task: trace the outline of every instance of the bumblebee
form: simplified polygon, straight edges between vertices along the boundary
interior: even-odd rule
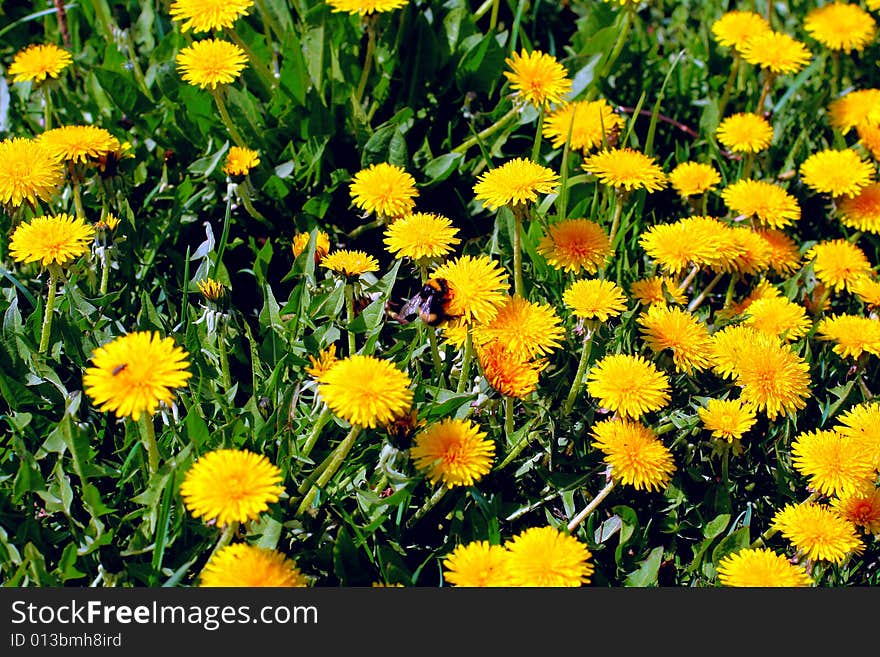
[[[451,318],[448,309],[450,298],[448,282],[442,278],[435,278],[427,281],[418,292],[404,304],[396,315],[396,319],[402,324],[409,324],[417,315],[426,325],[437,326]]]

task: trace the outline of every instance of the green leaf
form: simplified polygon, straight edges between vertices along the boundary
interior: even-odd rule
[[[641,564],[638,570],[629,574],[624,581],[624,585],[630,587],[648,587],[657,585],[657,576],[664,552],[664,548],[660,546],[653,549],[649,555]]]

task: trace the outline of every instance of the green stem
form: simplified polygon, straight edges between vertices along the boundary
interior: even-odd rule
[[[150,476],[154,475],[158,471],[159,457],[159,451],[154,428],[152,415],[145,413],[141,415],[142,438],[148,456],[148,465]]]
[[[71,180],[72,194],[74,202],[75,211],[78,217],[85,218],[85,212],[81,194],[81,184],[76,175],[73,175]]]
[[[613,247],[617,231],[618,231],[622,214],[624,202],[623,196],[620,194],[615,194],[615,205],[609,237],[609,241]]]
[[[756,110],[756,114],[763,115],[764,111],[764,105],[768,96],[774,77],[773,73],[767,72],[765,75],[765,80],[758,103]]]
[[[493,470],[500,470],[504,468],[518,456],[529,443],[534,435],[534,432],[529,432],[518,441],[508,453],[502,461],[493,468]]]
[[[359,108],[362,102],[368,77],[372,67],[372,63],[374,56],[376,37],[375,19],[366,19],[367,38],[368,36],[365,58],[360,79],[357,88],[355,98],[356,104]]]
[[[528,214],[528,207],[524,204],[513,205],[514,228],[512,244],[513,254],[514,284],[515,295],[524,297],[524,285],[522,271],[522,255],[521,236],[522,230],[523,214]]]
[[[544,118],[545,116],[545,107],[541,106],[539,110],[538,120],[536,130],[531,156],[531,160],[537,163],[539,159],[542,142]]]
[[[57,287],[60,270],[59,266],[54,264],[49,266],[49,285],[47,301],[42,324],[41,335],[39,346],[39,353],[46,353],[50,342],[51,328],[56,298]]]
[[[840,52],[837,50],[831,50],[831,66],[832,70],[831,77],[831,97],[832,99],[836,98],[839,92],[840,82]]]
[[[110,266],[109,247],[104,246],[101,252],[101,258],[102,268],[100,285],[99,290],[101,296],[106,295],[108,286]]]
[[[303,499],[298,507],[295,516],[302,516],[311,506],[320,489],[324,487],[332,478],[339,469],[353,446],[361,430],[360,425],[353,425],[347,435],[334,450],[322,466],[322,472]]]
[[[719,272],[703,290],[700,294],[691,301],[687,308],[688,312],[692,312],[698,308],[713,289],[717,286],[724,274],[724,272]]]
[[[268,221],[253,205],[251,198],[251,194],[253,188],[248,177],[246,177],[243,182],[243,187],[245,188],[239,190],[240,192],[238,196],[249,215],[259,221],[265,223]]]
[[[726,81],[721,98],[719,102],[718,111],[718,115],[719,119],[723,119],[726,106],[728,102],[733,85],[738,75],[742,60],[740,56],[736,54],[734,54],[730,73]]]
[[[725,444],[723,450],[721,468],[721,475],[723,484],[727,487],[729,483],[729,456],[731,447],[729,444]]]
[[[492,136],[504,128],[511,119],[518,115],[519,111],[518,107],[514,107],[491,125],[482,131],[464,141],[449,152],[463,154],[471,147]]]
[[[227,245],[231,219],[231,211],[232,199],[234,195],[236,187],[235,183],[229,182],[227,185],[227,198],[223,225],[220,242],[218,248],[216,259],[211,270],[210,278],[217,280],[218,278],[217,273],[222,262],[222,259]]]
[[[685,292],[687,288],[693,280],[697,274],[700,268],[698,264],[694,264],[692,268],[686,277],[682,281],[678,286],[678,291]]]
[[[739,279],[739,274],[734,272],[731,276],[725,296],[724,307],[728,307],[731,304],[736,285]]]
[[[235,143],[240,147],[246,147],[246,143],[231,119],[223,97],[223,92],[220,87],[213,87],[211,91],[216,103],[220,117],[230,135]]]
[[[136,81],[143,92],[150,102],[155,102],[151,91],[147,85],[143,72],[136,55],[132,36],[130,30],[125,30],[126,39],[126,43],[129,59],[132,65],[132,71]]]
[[[249,63],[256,73],[258,77],[264,85],[267,91],[271,92],[276,84],[276,80],[269,69],[246,42],[241,38],[233,27],[228,27],[226,30],[232,41],[242,49],[248,57]]]
[[[615,483],[613,480],[609,480],[605,486],[587,506],[581,511],[568,523],[567,528],[569,533],[573,532],[599,505],[610,493],[614,487]]]
[[[420,507],[406,523],[406,527],[410,528],[430,511],[445,495],[449,489],[448,486],[441,484],[428,500]]]
[[[308,435],[299,453],[299,458],[308,458],[323,428],[332,416],[332,411],[325,405],[318,417],[314,422]]]
[[[498,13],[499,15],[500,0],[492,0],[492,6],[491,10],[490,19],[489,32],[494,31],[497,25]]]
[[[218,358],[220,362],[222,384],[225,392],[228,392],[232,388],[232,383],[229,366],[229,362],[225,339],[227,323],[222,317],[218,320],[217,333],[216,331],[218,350]]]
[[[42,88],[44,99],[44,131],[50,130],[52,126],[52,106],[51,93],[47,84],[43,84]]]
[[[456,390],[457,393],[463,393],[467,386],[471,362],[473,355],[473,341],[471,328],[468,324],[465,343],[463,352],[461,369]]]
[[[265,4],[264,0],[256,0],[255,3],[261,15],[263,22],[267,24],[279,40],[283,40],[286,35],[275,17],[269,10]]]
[[[510,439],[514,432],[514,398],[509,396],[505,396],[504,399],[505,425],[505,434],[508,440]]]
[[[351,240],[352,240],[358,237],[363,233],[384,226],[387,222],[386,218],[382,215],[377,215],[377,217],[372,221],[358,226],[351,230],[346,236]]]
[[[755,159],[755,153],[753,152],[746,153],[745,160],[744,160],[742,173],[739,179],[746,180],[750,179]]]
[[[589,328],[585,328],[585,333],[581,351],[581,355],[575,377],[564,405],[563,415],[570,414],[578,394],[583,383],[583,378],[592,348],[592,337],[593,331]]]
[[[232,521],[224,527],[218,540],[211,552],[206,563],[210,563],[211,560],[218,551],[230,543],[232,539],[238,531],[240,525],[239,521]]]
[[[434,370],[434,374],[438,381],[440,386],[443,387],[443,368],[442,361],[440,357],[438,341],[435,327],[431,326],[426,326],[431,353]],[[423,284],[428,280],[427,266],[424,264],[420,264],[421,280]]]
[[[347,330],[348,352],[349,356],[353,356],[356,352],[356,344],[354,332],[351,330],[350,325],[355,320],[354,299],[354,293],[352,284],[346,282],[344,291],[346,308],[349,326]]]

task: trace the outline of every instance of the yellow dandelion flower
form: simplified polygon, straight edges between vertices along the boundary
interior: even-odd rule
[[[345,12],[353,15],[356,14],[362,16],[392,11],[403,7],[407,4],[409,0],[326,0],[334,12]]]
[[[471,256],[465,255],[439,266],[432,274],[432,279],[446,279],[449,289],[449,302],[446,313],[454,317],[460,317],[464,322],[470,324],[491,322],[507,299],[507,290],[509,286],[506,274],[497,262],[487,256]]]
[[[700,195],[712,189],[721,182],[720,175],[716,169],[708,164],[696,162],[685,162],[676,166],[669,174],[669,181],[671,185],[680,196],[685,197]]]
[[[233,176],[242,176],[246,175],[255,167],[260,164],[259,154],[258,151],[248,148],[236,146],[231,146],[227,154],[222,171],[228,175]]]
[[[711,25],[711,31],[716,41],[722,46],[737,49],[750,38],[756,34],[771,31],[771,27],[767,19],[755,12],[735,10],[725,13]]]
[[[242,543],[224,546],[213,555],[200,574],[200,587],[305,587],[309,585],[309,579],[303,575],[294,562],[278,551]]]
[[[742,254],[742,250],[737,247],[732,229],[715,218],[698,216],[686,218],[670,224],[660,224],[652,226],[639,237],[639,243],[648,255],[663,267],[664,271],[676,276],[694,265],[718,267],[732,258]]]
[[[612,354],[604,357],[592,366],[587,376],[587,389],[590,395],[596,398],[602,406],[623,416],[636,419],[647,413],[664,407],[669,401],[669,381],[665,373],[659,371],[653,363],[638,355]]]
[[[839,129],[845,136],[851,129],[863,126],[875,126],[880,124],[880,89],[869,88],[852,91],[830,102],[828,106],[829,121],[832,127]]]
[[[820,282],[836,291],[849,289],[856,279],[872,274],[871,265],[863,251],[857,246],[843,239],[821,241],[809,249],[804,255],[807,260],[813,260],[813,266],[816,277]]]
[[[773,228],[783,228],[801,219],[801,210],[796,199],[780,186],[766,182],[747,179],[737,181],[723,190],[721,196],[729,210],[738,215],[757,218],[764,225]]]
[[[536,50],[530,53],[524,49],[519,53],[513,53],[505,62],[510,70],[504,73],[517,97],[529,104],[539,108],[552,103],[561,103],[566,95],[571,89],[572,82],[567,76],[564,66],[551,55]]]
[[[474,339],[481,343],[497,340],[509,350],[525,358],[534,358],[546,355],[561,346],[561,340],[564,333],[560,319],[552,306],[527,300],[519,296],[510,296],[498,309],[498,313],[490,322],[478,325],[473,329]]]
[[[205,278],[197,282],[197,287],[199,291],[205,299],[205,300],[216,304],[220,302],[226,297],[227,289],[222,283],[210,278]]]
[[[409,376],[397,368],[394,363],[371,356],[357,354],[339,360],[320,376],[318,391],[321,398],[336,415],[348,422],[370,428],[393,421],[411,408],[413,397]]]
[[[182,31],[204,32],[232,27],[236,20],[247,13],[253,5],[253,0],[174,0],[170,8],[170,15],[172,20],[182,22],[180,27]]]
[[[210,87],[214,90],[217,86],[231,83],[240,75],[247,62],[247,57],[244,51],[237,45],[220,39],[205,39],[196,42],[180,51],[176,57],[177,67],[183,80],[188,83],[203,89]]]
[[[328,233],[322,230],[317,230],[315,234],[315,250],[314,259],[316,263],[320,263],[330,250],[330,241]],[[291,249],[295,259],[308,248],[311,238],[311,232],[295,234],[292,240]]]
[[[43,267],[53,264],[64,266],[68,265],[76,258],[88,252],[95,233],[94,227],[86,223],[83,218],[62,213],[54,216],[39,216],[17,226],[10,239],[9,253],[16,262],[40,262]]]
[[[784,33],[771,30],[760,32],[749,37],[739,48],[743,58],[748,62],[770,72],[775,75],[797,73],[809,63],[813,56],[805,44]]]
[[[801,255],[798,247],[792,239],[785,233],[776,229],[759,229],[757,232],[770,247],[768,262],[769,268],[778,274],[790,274],[799,268],[801,263]]]
[[[841,517],[857,526],[863,528],[866,533],[880,534],[880,490],[872,483],[863,483],[831,499],[832,507]]]
[[[546,364],[541,361],[532,361],[520,354],[507,349],[504,345],[497,341],[493,341],[485,344],[476,344],[475,349],[478,361],[484,377],[493,389],[504,396],[516,398],[524,398],[536,390],[540,373]]]
[[[747,227],[741,226],[730,228],[729,236],[733,238],[734,248],[729,255],[731,259],[711,266],[714,271],[728,272],[733,271],[743,274],[755,274],[769,270],[772,253],[772,247],[764,238],[762,234]]]
[[[310,375],[315,380],[320,380],[323,376],[337,361],[335,344],[331,344],[328,348],[321,350],[317,357],[312,356],[308,356],[310,364],[310,366],[305,368],[306,373]]]
[[[880,183],[872,182],[864,187],[855,195],[849,198],[845,198],[838,204],[838,213],[842,224],[860,231],[880,234]]]
[[[589,274],[595,273],[604,265],[611,253],[611,245],[608,233],[596,222],[583,218],[563,220],[550,225],[547,234],[542,237],[537,246],[537,250],[553,268],[575,273],[582,270]]]
[[[704,370],[710,367],[711,339],[706,326],[690,313],[676,306],[653,304],[638,319],[643,340],[654,353],[660,353],[668,349],[673,351],[673,361],[677,371],[691,373]]]
[[[458,229],[453,226],[451,220],[443,215],[423,212],[417,212],[398,219],[386,228],[384,241],[387,249],[397,259],[407,257],[416,261],[439,258],[452,252],[453,246],[459,244]]]
[[[771,298],[777,298],[782,296],[779,290],[765,279],[761,279],[755,286],[740,302],[732,301],[730,305],[723,310],[720,314],[726,319],[735,318],[745,314],[751,304],[760,299]]]
[[[550,169],[525,158],[516,158],[496,168],[481,174],[473,187],[476,198],[492,211],[504,206],[520,205],[537,201],[539,194],[546,194],[555,192],[558,184],[559,176]]]
[[[604,184],[619,189],[629,191],[637,189],[644,189],[650,192],[661,190],[665,187],[667,180],[666,175],[653,157],[644,154],[631,148],[613,148],[585,158],[582,168],[599,179]]]
[[[447,418],[431,425],[416,435],[414,444],[410,449],[410,454],[416,467],[425,473],[432,484],[442,483],[449,488],[457,486],[471,486],[491,471],[495,450],[494,443],[472,421]]]
[[[842,357],[856,359],[866,352],[880,357],[880,321],[871,318],[845,314],[840,314],[822,318],[817,325],[817,339],[834,342],[833,351]]]
[[[859,139],[858,143],[866,149],[875,160],[880,160],[880,125],[871,124],[871,125],[862,124],[857,127],[857,132]]]
[[[743,357],[743,352],[749,344],[758,341],[774,344],[776,339],[753,328],[738,324],[728,326],[716,332],[711,335],[712,345],[710,356],[713,364],[712,368],[715,373],[724,378],[733,378],[737,372],[739,364]]]
[[[566,103],[547,113],[544,119],[542,131],[543,137],[549,140],[554,148],[562,148],[570,134],[569,145],[571,149],[585,152],[601,146],[611,140],[613,134],[624,127],[625,122],[621,116],[614,112],[614,108],[604,99],[593,101],[579,101]]]
[[[841,150],[827,149],[810,155],[801,165],[799,172],[802,180],[805,184],[816,192],[829,194],[834,197],[841,196],[852,197],[871,182],[874,176],[875,167],[869,162],[862,160],[854,150],[848,149]]]
[[[218,449],[203,455],[188,469],[180,488],[180,493],[186,507],[195,518],[203,518],[205,522],[212,523],[222,526],[235,522],[246,522],[257,519],[272,503],[277,502],[284,491],[282,471],[265,456],[245,450],[231,449]]]
[[[743,405],[740,399],[709,399],[705,407],[698,408],[698,414],[706,430],[710,431],[712,436],[730,443],[741,438],[756,423],[756,414],[753,408]]]
[[[626,309],[626,299],[620,287],[612,281],[597,279],[580,279],[567,288],[563,294],[563,302],[573,313],[577,317],[584,320],[597,320],[604,323],[611,317],[617,316]]]
[[[848,52],[853,50],[860,52],[873,40],[876,34],[876,23],[870,14],[856,4],[840,2],[833,2],[820,7],[815,7],[808,12],[804,20],[804,29],[821,44],[831,50]]]
[[[736,384],[741,387],[740,397],[744,403],[753,405],[757,410],[763,410],[771,421],[783,413],[791,413],[806,406],[806,400],[810,395],[810,381],[809,366],[801,357],[786,346],[773,342],[755,341],[741,346],[734,373]]]
[[[162,338],[158,332],[142,331],[121,336],[95,349],[91,355],[92,367],[87,368],[83,377],[84,390],[100,411],[113,411],[119,417],[129,416],[137,422],[142,414],[153,415],[161,403],[171,406],[174,398],[173,390],[185,386],[187,381],[192,375],[189,369],[188,353],[174,343],[171,337]]]
[[[636,490],[662,490],[669,482],[675,470],[674,462],[670,451],[650,428],[634,421],[607,419],[594,424],[592,433],[593,439],[592,446],[604,453],[604,462],[611,467],[611,477],[615,482],[633,486]]]
[[[804,503],[798,505],[790,504],[778,511],[773,518],[773,526],[799,550],[812,560],[825,560],[834,563],[842,563],[850,554],[861,550],[863,546],[852,523],[842,518],[830,508],[813,503]]]
[[[0,202],[11,207],[19,207],[25,200],[35,206],[38,198],[48,202],[64,182],[64,170],[61,162],[42,144],[36,141],[22,138],[13,138],[0,141]]]
[[[838,424],[833,427],[836,432],[851,438],[865,449],[869,459],[873,462],[875,469],[880,470],[880,405],[871,403],[862,403],[854,406],[844,413],[838,419]]]
[[[365,273],[378,271],[379,267],[378,261],[372,256],[363,251],[355,250],[340,249],[333,252],[324,257],[321,261],[321,266],[331,270],[346,277],[357,277]]]
[[[766,548],[746,548],[722,558],[717,567],[718,579],[721,585],[729,587],[805,587],[812,586],[814,582],[803,567],[791,563],[785,556],[777,554]]]
[[[864,483],[874,479],[874,464],[867,458],[864,447],[859,441],[830,430],[817,430],[799,433],[791,444],[792,463],[795,469],[808,479],[810,488],[824,495],[839,495]]]
[[[864,275],[854,279],[850,284],[850,291],[871,309],[880,307],[880,281],[874,279],[868,275]]]
[[[686,303],[687,299],[684,293],[672,278],[664,276],[655,276],[634,281],[630,286],[630,295],[644,305],[673,303],[682,304]]]
[[[485,541],[474,541],[459,545],[443,559],[443,570],[444,580],[457,587],[507,587],[512,586],[509,564],[509,553],[507,549],[499,545],[492,545]]]
[[[743,323],[760,331],[787,341],[795,340],[807,334],[812,325],[804,307],[791,301],[785,297],[779,296],[757,299],[750,303],[746,312],[747,315]]]
[[[37,137],[37,141],[44,145],[56,159],[85,163],[91,161],[95,161],[120,148],[120,142],[105,129],[90,125],[76,125],[56,128],[45,131]]]
[[[8,72],[12,77],[14,82],[21,82],[30,81],[40,83],[48,78],[58,78],[62,70],[72,63],[72,57],[68,52],[52,44],[32,44],[14,54],[13,60],[9,67]]]
[[[769,122],[762,115],[751,113],[738,113],[724,119],[719,125],[715,133],[717,138],[725,147],[734,152],[751,153],[759,152],[768,148],[773,138],[773,129]]]
[[[388,163],[372,164],[354,175],[350,187],[350,193],[356,208],[388,218],[397,218],[410,213],[415,205],[414,199],[419,196],[415,184],[415,179],[401,167]]]
[[[505,546],[509,553],[509,571],[513,586],[526,587],[577,587],[590,582],[595,567],[589,561],[592,555],[585,545],[572,536],[559,531],[553,527],[530,527],[506,542]]]

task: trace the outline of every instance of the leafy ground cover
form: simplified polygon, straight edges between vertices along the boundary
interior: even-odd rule
[[[569,586],[872,585],[878,582],[880,407],[874,401],[880,352],[878,257],[880,124],[875,3],[485,0],[203,0],[5,4],[0,10],[0,268],[0,573],[14,586],[306,585],[321,586]]]

